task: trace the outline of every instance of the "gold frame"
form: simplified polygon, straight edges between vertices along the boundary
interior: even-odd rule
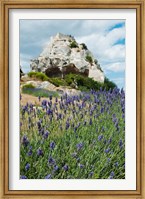
[[[144,148],[145,140],[144,124],[145,114],[145,95],[143,91],[143,87],[145,84],[145,69],[144,65],[145,42],[145,35],[144,25],[145,21],[144,8],[144,0],[132,0],[124,1],[120,2],[120,0],[103,0],[103,2],[100,0],[79,0],[75,1],[71,0],[41,0],[43,1],[35,0],[14,0],[1,0],[0,3],[1,18],[0,25],[1,29],[0,36],[0,54],[1,58],[0,73],[0,112],[1,110],[0,119],[1,124],[0,137],[0,148],[1,146],[0,155],[0,198],[39,198],[46,197],[51,199],[58,198],[83,198],[89,199],[90,197],[99,199],[106,198],[118,198],[131,198],[141,199],[145,198],[145,173],[144,169],[145,165],[145,146]],[[8,83],[8,34],[9,36],[8,23],[9,20],[8,15],[8,11],[13,8],[113,8],[111,9],[123,8],[128,9],[135,8],[137,13],[137,76],[136,74],[137,82],[137,97],[136,95],[137,103],[137,136],[136,134],[137,142],[137,187],[135,191],[10,191],[8,188],[8,146],[9,148],[8,141],[9,143],[8,136]]]

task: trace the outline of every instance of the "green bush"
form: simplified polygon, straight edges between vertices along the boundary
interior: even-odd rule
[[[87,46],[85,45],[87,44],[82,43],[83,44],[79,44],[82,45],[83,48],[81,49],[88,50]]]
[[[75,81],[77,83],[78,89],[82,91],[86,91],[92,89],[97,90],[101,89],[99,88],[102,87],[103,84],[95,81],[91,78],[82,76],[83,75],[69,74],[65,76],[65,80],[67,83],[67,84],[71,86],[74,82]]]
[[[32,71],[28,73],[29,78],[30,77],[33,77],[43,81],[48,81],[49,79],[44,73],[38,72],[34,72]]]
[[[113,82],[109,80],[109,79],[105,77],[103,88],[107,89],[106,90],[113,89],[118,86]]]
[[[76,82],[79,90],[83,91],[87,91],[91,89],[96,90],[100,90],[100,87],[102,87],[102,88],[107,90],[112,89],[116,87],[117,87],[115,83],[111,81],[107,78],[105,77],[104,83],[102,83],[95,81],[91,78],[82,76],[83,75],[75,74],[71,74],[71,73],[66,75],[64,81],[65,79],[66,84],[70,86],[73,85],[74,82]]]
[[[59,86],[67,86],[67,84],[65,80],[61,78],[49,78],[49,82],[53,84],[58,87]]]
[[[74,41],[70,44],[70,48],[77,48],[78,46],[78,44]]]
[[[31,88],[35,88],[35,86],[30,83],[31,84],[26,84],[21,88],[24,89]]]
[[[86,61],[88,61],[90,63],[94,62],[93,61],[92,57],[89,55],[86,56]]]
[[[64,79],[67,85],[71,85],[74,81],[75,80],[77,75],[75,74],[70,74],[72,73],[65,75]]]
[[[95,90],[99,90],[101,86],[104,89],[108,90],[117,87],[115,83],[111,81],[107,78],[105,77],[104,83],[102,83],[95,81],[91,78],[83,76],[79,74],[69,74],[65,75],[64,79],[60,78],[61,77],[55,78],[48,78],[45,74],[38,72],[32,72],[28,73],[29,78],[30,77],[34,77],[43,81],[48,81],[58,87],[61,86],[69,86],[73,88],[76,86],[73,86],[77,84],[78,89],[82,91],[87,91],[91,89]],[[30,88],[35,88],[32,84],[28,84],[23,86],[24,89]]]

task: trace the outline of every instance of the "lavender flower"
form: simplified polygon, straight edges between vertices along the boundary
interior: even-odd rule
[[[28,162],[25,167],[25,169],[27,172],[30,168],[30,164]]]
[[[123,146],[123,143],[121,139],[119,141],[119,146],[121,150]]]
[[[32,154],[32,149],[30,148],[27,154],[29,156],[33,155]]]
[[[53,150],[55,147],[55,143],[53,142],[50,143],[50,148]]]
[[[47,131],[43,134],[43,138],[46,139],[49,137],[47,136],[51,133],[48,131]]]
[[[47,179],[51,179],[51,174],[49,174],[44,178]]]
[[[39,156],[43,156],[43,152],[42,149],[39,148],[37,151],[37,155]]]
[[[110,148],[103,150],[106,152],[104,153],[109,153],[110,152]]]
[[[89,177],[92,177],[94,173],[92,170],[89,174]]]
[[[99,135],[98,137],[98,141],[101,141],[103,139],[103,135]]]
[[[22,175],[21,174],[20,179],[26,179],[28,178],[24,175]]]
[[[84,168],[84,165],[79,163],[78,165],[80,169],[81,167],[81,169]]]
[[[109,178],[112,179],[113,179],[115,175],[113,171],[110,173],[110,174]]]
[[[64,171],[68,171],[68,165],[64,165],[63,167]]]
[[[68,121],[66,123],[66,131],[68,129],[70,125]]]
[[[92,118],[90,118],[89,125],[92,125]]]
[[[29,143],[29,141],[26,135],[23,136],[21,141],[24,146],[26,147]]]
[[[48,160],[49,165],[54,165],[55,163],[55,161],[51,156]]]
[[[117,161],[114,165],[116,166],[114,167],[118,167],[119,165],[119,163]]]
[[[56,164],[54,167],[54,171],[58,171],[59,169],[59,168]]]
[[[76,145],[78,151],[82,149],[83,145],[83,143],[80,143]]]

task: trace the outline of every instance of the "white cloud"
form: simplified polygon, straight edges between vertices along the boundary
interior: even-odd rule
[[[125,28],[123,27],[119,28],[116,28],[106,33],[107,32],[101,33],[94,33],[90,35],[82,37],[78,37],[77,40],[81,43],[86,43],[90,51],[91,50],[93,52],[95,57],[102,62],[112,62],[112,60],[123,60],[125,57],[125,45],[113,45],[115,44],[120,40],[124,38],[125,38]]]
[[[103,32],[105,32],[109,30],[113,27],[119,24],[124,23],[124,20],[87,20],[83,21],[81,28],[82,29],[84,29],[82,30],[86,32],[84,33],[85,35],[88,34],[92,33],[92,30],[100,33]]]
[[[104,66],[105,69],[110,71],[117,72],[123,72],[125,69],[125,62],[117,62],[113,63],[105,65]]]

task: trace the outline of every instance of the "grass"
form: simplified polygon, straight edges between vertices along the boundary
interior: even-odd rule
[[[48,81],[49,79],[44,73],[38,72],[34,72],[32,71],[28,73],[28,76],[31,77],[35,78],[42,81]]]
[[[38,97],[51,97],[49,96],[58,97],[59,96],[57,92],[53,91],[49,91],[45,89],[37,88],[35,88],[25,87],[25,85],[22,89],[22,93],[32,95]]]

